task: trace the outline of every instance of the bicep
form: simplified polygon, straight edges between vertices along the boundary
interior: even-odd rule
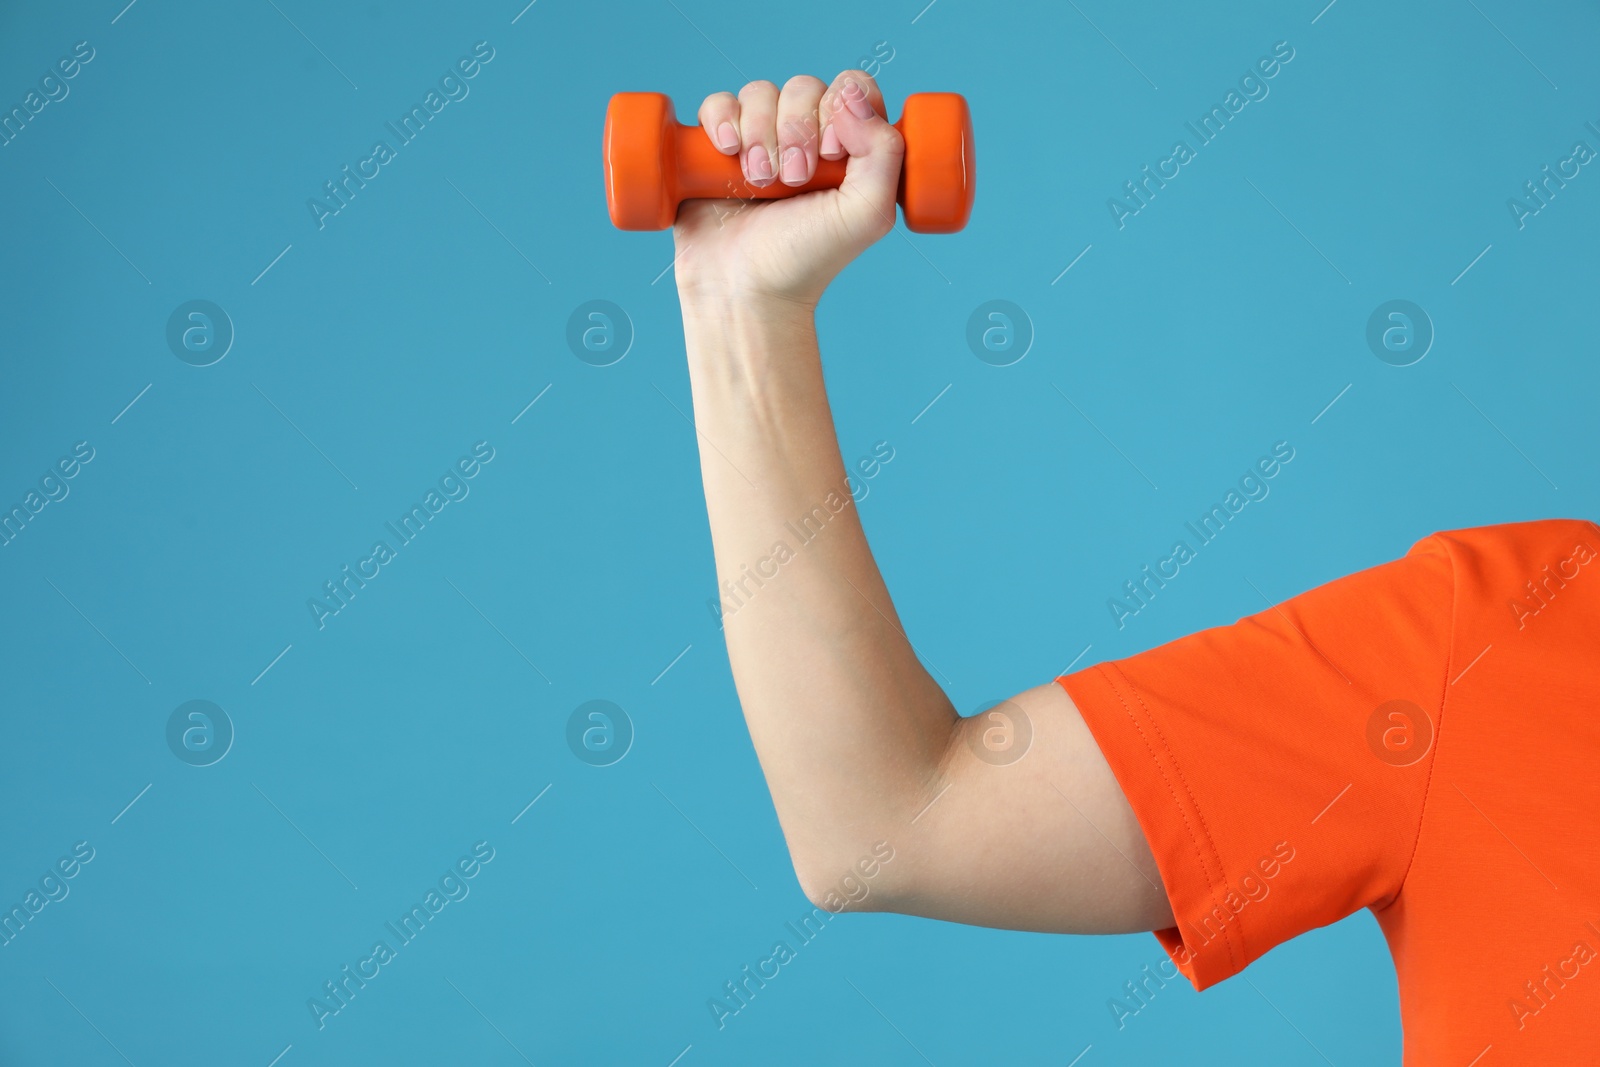
[[[1032,688],[985,712],[956,722],[938,773],[929,781],[926,800],[894,841],[897,891],[891,910],[952,921],[1010,929],[1071,933],[1120,933],[1164,929],[1175,922],[1147,841],[1123,792],[1077,708],[1061,685],[1052,683]]]

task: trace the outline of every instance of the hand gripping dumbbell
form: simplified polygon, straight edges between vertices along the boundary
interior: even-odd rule
[[[608,209],[614,225],[625,230],[661,230],[673,225],[680,201],[695,198],[780,199],[817,189],[836,188],[843,182],[847,160],[819,159],[812,179],[795,187],[777,181],[760,188],[745,181],[738,156],[723,155],[699,127],[679,124],[668,96],[652,92],[615,93],[609,104],[603,134],[603,161]],[[897,128],[903,136],[905,151],[897,196],[909,230],[944,234],[962,229],[969,217],[974,197],[974,154],[972,125],[966,100],[954,92],[924,92],[907,96]]]

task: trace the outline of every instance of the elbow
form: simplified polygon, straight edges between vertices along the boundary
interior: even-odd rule
[[[842,854],[836,852],[825,858],[791,855],[801,890],[812,905],[832,913],[847,911],[895,911],[894,901],[903,881],[894,865],[896,853],[892,843],[883,838]]]
[[[807,900],[815,907],[834,912],[843,910],[839,904],[837,865],[824,856],[816,854],[803,854],[791,848],[791,863],[800,888]]]
[[[809,868],[803,869],[796,864],[795,871],[802,892],[810,904],[815,907],[834,912],[841,910],[838,906],[834,891],[824,880],[813,876],[815,874]]]
[[[924,792],[936,799],[942,790],[932,781],[920,791],[880,789],[873,796],[860,798],[830,822],[791,823],[784,826],[791,860],[801,891],[814,906],[832,913],[848,911],[920,914],[921,898],[928,888],[927,828],[917,826],[917,813],[928,810]]]

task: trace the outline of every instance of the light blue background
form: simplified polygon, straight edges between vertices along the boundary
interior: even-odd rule
[[[818,316],[834,409],[847,461],[885,439],[897,450],[860,506],[909,633],[967,713],[1060,673],[1236,619],[1273,601],[1397,555],[1434,529],[1596,512],[1594,304],[1600,173],[1590,165],[1519,231],[1505,202],[1600,123],[1594,11],[1574,2],[1524,10],[1502,0],[1193,5],[911,3],[769,7],[716,0],[423,4],[94,2],[0,13],[0,102],[10,109],[80,39],[97,55],[0,156],[5,252],[0,268],[0,501],[9,509],[80,439],[96,456],[0,555],[5,770],[0,780],[0,901],[11,907],[79,839],[97,855],[0,955],[0,1064],[547,1063],[1018,1063],[1219,1063],[1398,1063],[1395,975],[1369,915],[1299,938],[1204,995],[1173,983],[1119,1032],[1106,1002],[1161,952],[1153,939],[1028,936],[891,916],[840,916],[720,1032],[705,1004],[805,912],[706,603],[715,591],[668,235],[615,232],[604,212],[598,147],[606,99],[617,90],[667,91],[690,122],[700,96],[753,78],[835,73],[890,43],[881,76],[892,114],[913,90],[962,91],[976,116],[979,191],[970,227],[956,236],[890,235],[838,279]],[[1104,602],[1279,439],[1298,450],[1271,490],[1120,632]],[[305,1004],[480,839],[497,851],[470,889],[319,1032]],[[480,439],[497,451],[470,488],[320,632],[305,604]],[[482,39],[496,50],[470,87],[320,232],[305,204]],[[1296,57],[1152,203],[1118,230],[1105,204],[1282,39]],[[227,358],[201,369],[175,359],[163,336],[173,308],[197,297],[221,304],[238,332]],[[1366,348],[1368,313],[1395,297],[1421,304],[1438,333],[1425,360],[1395,369]],[[215,700],[238,730],[223,761],[195,769],[166,748],[166,718],[188,699]],[[595,769],[568,750],[566,718],[593,697],[618,702],[638,733],[624,760]],[[591,298],[625,307],[637,339],[621,363],[596,369],[566,347],[567,316]],[[967,316],[990,298],[1023,306],[1037,335],[1021,363],[996,369],[966,348]]]

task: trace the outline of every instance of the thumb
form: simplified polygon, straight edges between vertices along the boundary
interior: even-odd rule
[[[879,234],[892,230],[895,219],[895,207],[904,152],[904,142],[898,130],[879,114],[866,90],[855,79],[845,79],[831,96],[827,122],[838,142],[848,155],[845,178],[839,189],[839,208],[851,226]]]

